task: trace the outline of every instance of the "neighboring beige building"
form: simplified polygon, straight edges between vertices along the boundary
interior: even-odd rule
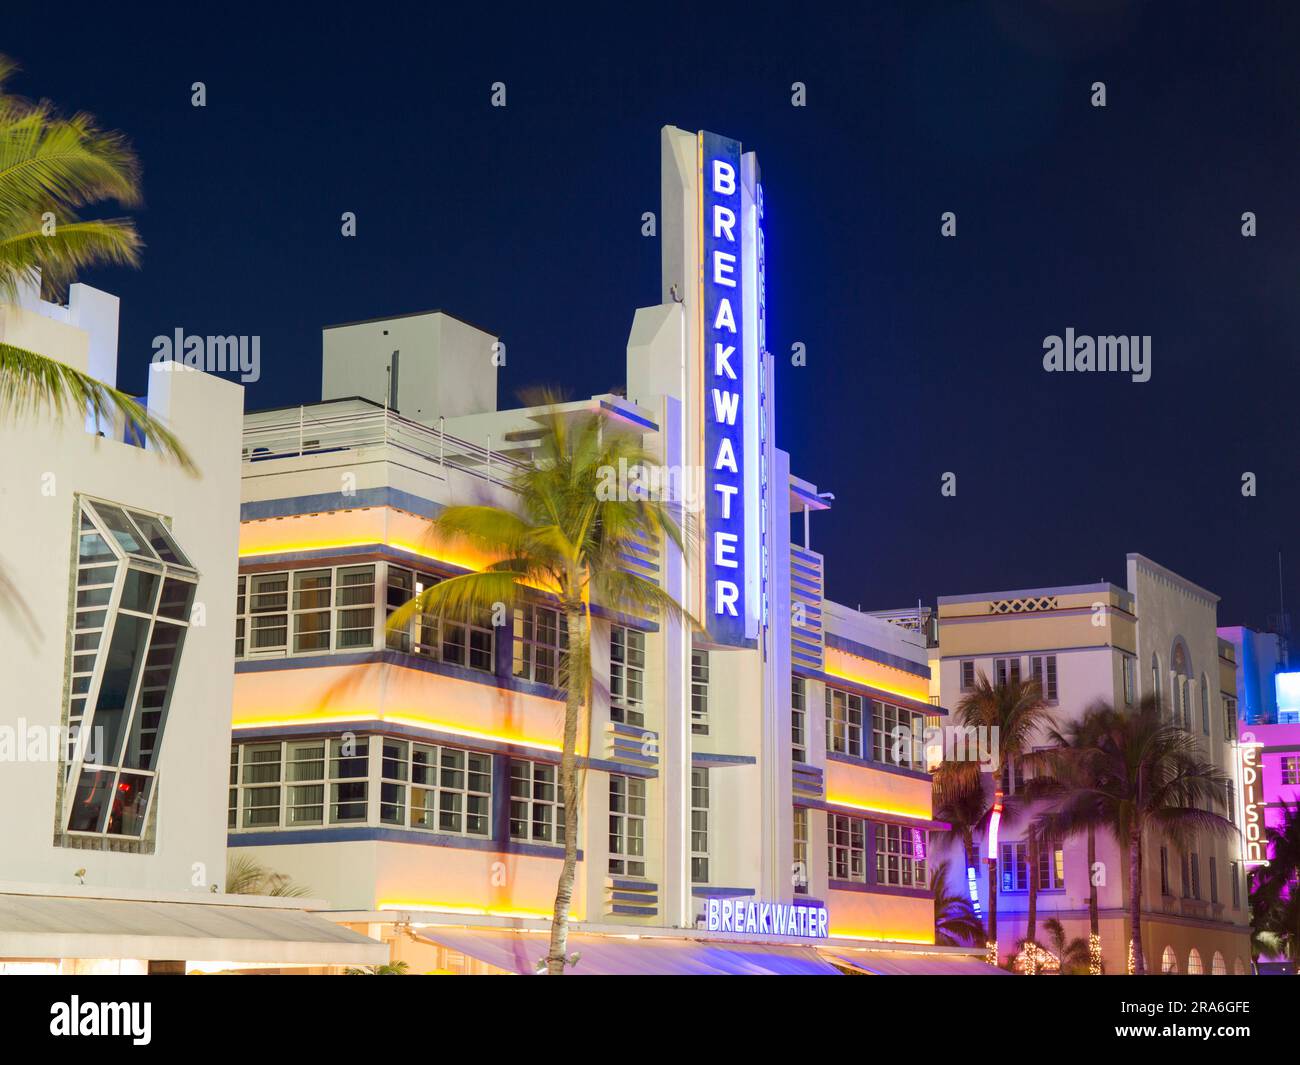
[[[1176,721],[1203,740],[1207,756],[1234,779],[1233,793],[1219,811],[1239,823],[1240,804],[1236,782],[1235,671],[1231,646],[1216,635],[1217,596],[1140,554],[1127,556],[1127,589],[1105,583],[940,597],[938,604],[938,695],[943,706],[955,707],[976,676],[1038,678],[1061,721],[1077,718],[1096,700],[1129,707],[1148,694],[1157,694]],[[1239,839],[1200,838],[1184,853],[1153,835],[1145,841],[1143,947],[1149,972],[1249,972],[1249,915]],[[1085,839],[1069,840],[1039,858],[1039,941],[1044,920],[1060,918],[1070,936],[1087,938],[1089,882]],[[1103,834],[1097,844],[1102,950],[1107,973],[1125,971],[1129,933],[1127,850]],[[1004,959],[1024,936],[1028,881],[1023,824],[1003,822],[999,836],[998,940]],[[974,880],[981,905],[988,887],[981,846],[981,866]],[[949,853],[955,871],[965,867],[959,846]],[[1020,782],[1011,772],[1006,783],[1012,793]]]

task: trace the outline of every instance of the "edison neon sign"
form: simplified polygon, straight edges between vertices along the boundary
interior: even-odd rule
[[[758,317],[760,313],[756,273],[757,213],[753,191],[746,189],[739,142],[708,133],[699,134],[700,166],[701,300],[703,446],[707,480],[705,510],[706,556],[705,572],[708,627],[714,642],[741,645],[757,636],[759,519],[758,512]]]
[[[1246,868],[1268,865],[1264,827],[1264,811],[1265,801],[1260,777],[1258,753],[1264,744],[1253,741],[1253,736],[1247,732],[1239,746],[1243,808],[1243,821],[1245,853],[1243,863]]]
[[[745,899],[707,898],[705,914],[707,930],[752,935],[818,939],[828,938],[828,912],[824,904],[799,904],[769,903]]]

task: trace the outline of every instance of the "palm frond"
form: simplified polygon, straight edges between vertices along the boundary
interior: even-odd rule
[[[70,412],[78,416],[85,413],[113,425],[132,424],[157,452],[177,462],[189,473],[197,474],[197,468],[175,434],[135,399],[58,360],[0,341],[0,411],[20,415],[49,410],[60,419]]]

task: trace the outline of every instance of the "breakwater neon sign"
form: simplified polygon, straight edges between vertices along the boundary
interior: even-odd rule
[[[746,899],[707,898],[705,911],[707,931],[790,938],[828,939],[828,911],[824,905],[811,903],[801,904],[770,903]]]
[[[747,187],[739,142],[703,131],[699,136],[700,229],[702,240],[700,299],[703,375],[702,415],[705,473],[705,592],[711,639],[720,644],[743,645],[757,637],[760,611],[760,426],[759,337],[763,302],[759,273],[759,212],[756,182]]]

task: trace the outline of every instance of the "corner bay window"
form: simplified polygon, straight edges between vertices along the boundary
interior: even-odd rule
[[[81,498],[76,536],[76,590],[71,629],[70,697],[67,710],[68,744],[62,758],[66,784],[61,832],[140,838],[145,834],[160,748],[199,576],[159,517],[105,502]]]
[[[486,837],[490,834],[491,792],[491,754],[391,738],[348,736],[339,738],[240,744],[232,749],[228,824],[247,830],[372,823],[376,812],[379,824],[451,834]],[[375,809],[370,802],[371,754],[379,758],[379,802]]]
[[[377,584],[384,585],[384,623],[396,609],[443,578],[392,564],[305,568],[271,573],[248,573],[237,578],[236,657],[304,655],[372,649],[377,646],[378,606]],[[387,648],[488,672],[494,672],[495,635],[490,625],[464,624],[417,613],[403,631],[384,632],[378,638]]]

